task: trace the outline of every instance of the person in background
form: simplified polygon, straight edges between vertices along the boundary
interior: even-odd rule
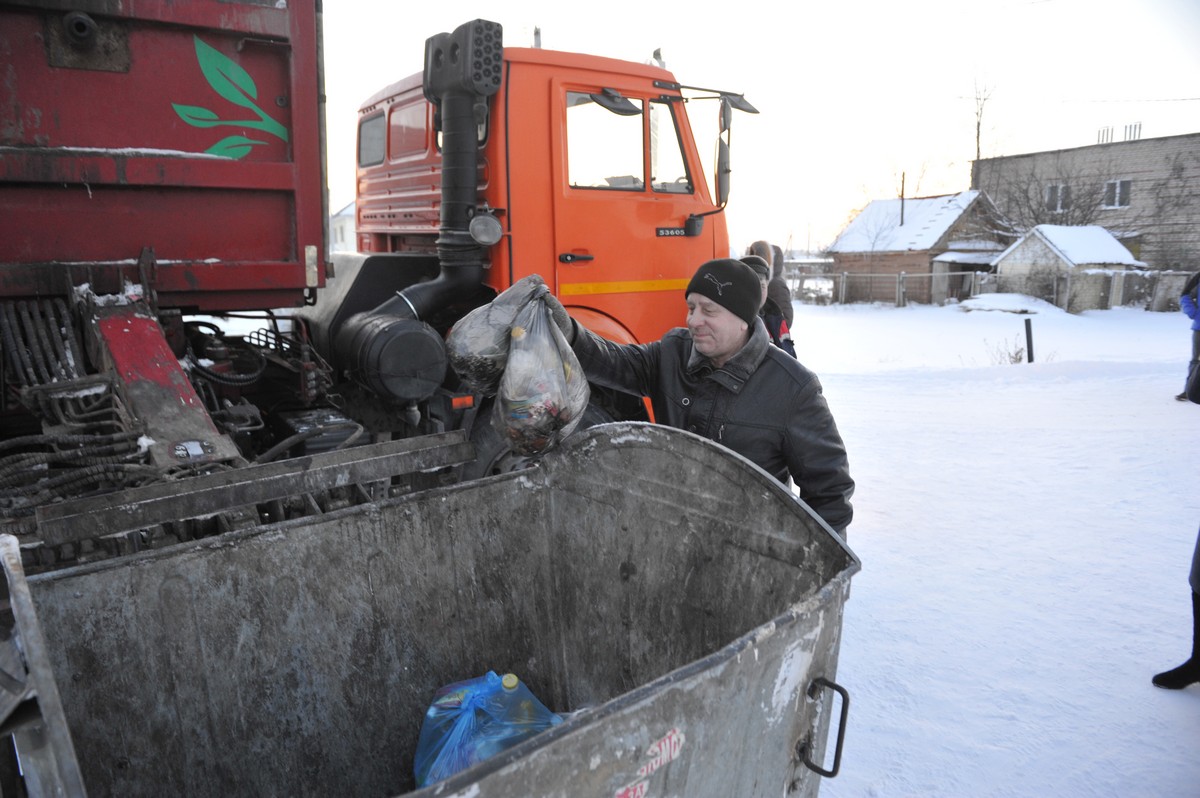
[[[566,336],[590,382],[651,399],[656,422],[702,435],[740,454],[785,484],[793,480],[803,501],[837,533],[844,535],[854,513],[850,501],[854,489],[845,448],[816,375],[772,344],[758,315],[761,298],[760,283],[751,268],[734,258],[707,261],[698,268],[683,294],[687,308],[686,327],[670,330],[658,341],[625,346],[606,340],[576,323],[552,294],[544,297],[556,324]],[[522,279],[508,290],[530,290],[526,282],[542,280],[536,275]]]
[[[1196,539],[1189,576],[1189,585],[1191,589],[1192,623],[1192,649],[1190,658],[1181,665],[1173,669],[1156,674],[1152,679],[1153,685],[1166,689],[1181,689],[1200,682],[1200,531]],[[1191,402],[1200,404],[1200,371],[1197,366],[1194,348],[1191,369],[1183,397]],[[1195,283],[1200,282],[1200,277],[1194,277],[1188,282],[1193,283],[1192,290],[1195,290]],[[1193,323],[1194,347],[1196,337],[1200,337]],[[1196,300],[1193,294],[1193,308]]]
[[[1192,344],[1192,353],[1188,373],[1188,381],[1200,362],[1200,311],[1200,271],[1191,276],[1185,284],[1180,299],[1180,308],[1191,320]],[[1186,391],[1174,397],[1180,401],[1187,401],[1188,397]]]
[[[751,267],[759,279],[761,291],[761,303],[759,316],[767,330],[773,344],[796,358],[796,353],[788,323],[775,302],[768,296],[771,268],[762,258],[754,255],[746,255],[739,260]]]
[[[769,262],[772,264],[772,278],[778,281],[787,292],[786,299],[790,309],[791,306],[791,289],[786,280],[784,269],[785,264],[783,249],[778,245],[771,245],[773,257]],[[793,316],[789,313],[787,320],[790,327],[793,323]]]
[[[753,243],[748,250],[747,255],[754,255],[761,258],[773,268],[768,288],[768,296],[780,310],[789,328],[794,327],[794,309],[792,303],[791,293],[783,276],[783,256],[781,248],[776,256],[777,248],[765,241],[760,240]]]
[[[1166,689],[1178,690],[1200,682],[1200,532],[1198,536],[1194,551],[1189,578],[1191,590],[1192,622],[1192,649],[1190,658],[1181,665],[1173,669],[1157,674],[1151,680],[1155,686]]]

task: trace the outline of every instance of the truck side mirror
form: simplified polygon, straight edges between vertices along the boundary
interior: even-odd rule
[[[633,116],[641,114],[641,108],[612,88],[604,88],[602,92],[589,94],[591,99],[602,107],[619,116]]]
[[[730,157],[730,132],[733,109],[756,115],[759,111],[741,95],[725,93],[720,93],[718,150],[715,174],[718,207],[724,207],[728,200],[729,193]]]
[[[717,162],[715,174],[717,186],[717,205],[723,207],[728,202],[730,186],[730,149],[726,138],[720,138],[718,142],[718,149]]]

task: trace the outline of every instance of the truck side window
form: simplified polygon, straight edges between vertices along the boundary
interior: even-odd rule
[[[567,169],[569,185],[573,188],[643,191],[645,183],[643,169],[642,114],[620,115],[601,107],[586,92],[567,92]]]
[[[651,101],[650,106],[651,184],[654,191],[659,192],[687,194],[693,193],[693,187],[681,148],[680,138],[670,103]]]
[[[428,105],[423,100],[400,106],[394,106],[390,109],[389,134],[389,150],[392,160],[396,161],[406,155],[424,155],[428,147],[427,140],[427,126],[426,122]]]
[[[380,164],[384,161],[385,153],[385,117],[382,113],[363,120],[359,123],[358,140],[358,167],[364,167]]]

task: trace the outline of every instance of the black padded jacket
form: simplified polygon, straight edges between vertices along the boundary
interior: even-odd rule
[[[614,344],[576,324],[573,348],[585,373],[594,383],[650,398],[656,422],[700,434],[741,454],[786,484],[789,476],[799,488],[800,497],[837,532],[843,535],[852,518],[851,497],[854,489],[844,445],[815,374],[771,343],[761,320],[757,320],[747,343],[719,369],[693,349],[690,333],[681,327],[670,331],[657,342],[633,345]]]

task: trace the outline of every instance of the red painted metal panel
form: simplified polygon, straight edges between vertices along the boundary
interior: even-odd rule
[[[303,301],[305,290],[324,284],[325,240],[319,103],[318,16],[314,0],[283,5],[192,0],[182,4],[106,4],[88,17],[96,32],[92,47],[75,47],[66,31],[67,13],[40,5],[0,5],[0,50],[13,65],[0,89],[0,297],[22,295],[30,286],[67,285],[79,270],[62,263],[86,261],[94,273],[138,258],[145,246],[164,262],[155,272],[159,303],[213,311],[254,307],[268,296],[289,305]],[[224,269],[197,268],[191,264],[220,264]]]
[[[145,187],[131,188],[99,183],[88,192],[64,191],[52,186],[24,186],[7,192],[0,210],[19,230],[46,226],[47,219],[57,219],[52,235],[15,237],[6,243],[7,254],[21,262],[50,261],[70,262],[136,259],[143,247],[152,246],[159,261],[200,260],[224,260],[215,253],[236,241],[240,261],[284,261],[292,255],[293,243],[290,228],[279,225],[256,225],[254,219],[287,219],[293,213],[287,192]],[[236,217],[227,212],[232,206],[240,210]]]
[[[216,428],[187,376],[167,344],[160,326],[139,303],[101,308],[95,321],[98,340],[103,346],[110,371],[122,385],[122,392],[132,411],[143,422],[152,462],[163,467],[223,460],[237,456],[237,449]]]

